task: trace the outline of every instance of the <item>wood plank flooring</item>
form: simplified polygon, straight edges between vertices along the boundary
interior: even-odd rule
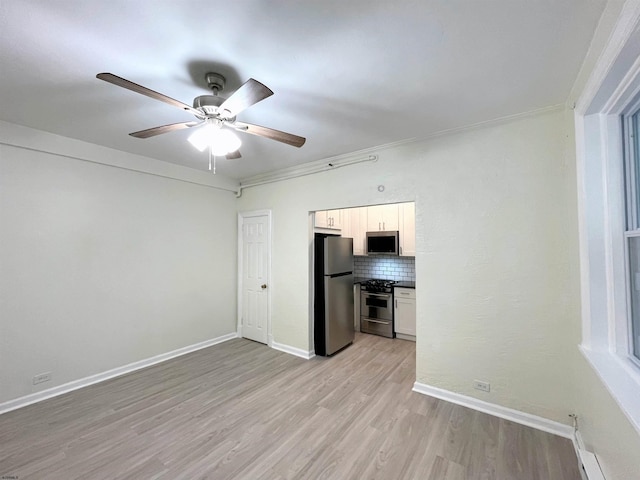
[[[556,480],[581,480],[571,441],[411,391],[415,376],[415,343],[358,333],[354,344],[332,358],[300,359],[243,339],[236,339],[146,369],[11,412],[0,416],[0,476],[28,479],[212,479],[281,480],[285,479]]]

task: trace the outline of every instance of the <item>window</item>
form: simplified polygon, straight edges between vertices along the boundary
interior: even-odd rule
[[[575,114],[580,234],[580,261],[582,312],[582,339],[580,350],[640,434],[640,306],[640,64],[637,60],[640,53],[640,12],[628,10],[621,15],[611,35],[609,45],[602,53],[575,107]]]
[[[626,193],[627,224],[625,233],[627,248],[627,260],[628,268],[627,283],[628,287],[629,323],[628,339],[629,353],[640,367],[640,222],[639,218],[640,206],[640,110],[634,104],[631,114],[623,116],[623,125],[626,167]]]

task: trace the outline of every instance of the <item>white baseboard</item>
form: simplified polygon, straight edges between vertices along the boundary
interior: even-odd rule
[[[237,337],[237,333],[233,332],[219,337],[188,346],[169,352],[100,373],[76,380],[39,392],[31,394],[9,401],[0,404],[0,414],[14,410],[91,385],[126,374],[199,350],[205,348],[230,340]]]
[[[396,338],[404,340],[416,342],[416,337],[412,335],[409,335],[400,333],[396,333]]]
[[[413,391],[463,406],[534,428],[570,439],[574,442],[573,427],[541,417],[467,396],[417,382],[414,383]]]
[[[315,357],[315,350],[308,351],[294,347],[284,344],[278,343],[272,340],[271,347],[274,349],[305,359],[310,359]]]

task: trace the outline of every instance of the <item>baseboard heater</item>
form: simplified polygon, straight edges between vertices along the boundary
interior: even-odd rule
[[[581,473],[583,480],[606,480],[601,470],[598,462],[596,457],[593,453],[583,449],[578,449],[577,451],[580,464],[581,468]]]

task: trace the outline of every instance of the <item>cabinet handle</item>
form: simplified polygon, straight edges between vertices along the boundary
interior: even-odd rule
[[[400,255],[402,255],[403,251],[402,246],[400,246]]]
[[[381,222],[379,222],[379,232],[381,229]]]
[[[385,222],[383,222],[382,226],[383,224],[383,230],[385,230]]]
[[[395,303],[395,307],[397,310],[398,306],[398,301],[396,298]]]

